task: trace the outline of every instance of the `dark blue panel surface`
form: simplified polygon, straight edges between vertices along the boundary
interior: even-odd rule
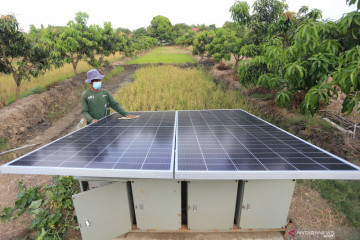
[[[173,150],[175,119],[175,112],[136,112],[140,117],[134,120],[119,120],[120,114],[115,114],[111,115],[101,120],[48,145],[23,157],[9,164],[9,166],[24,166],[47,167],[93,169],[106,169],[163,170],[170,171],[173,157]]]
[[[178,118],[177,142],[178,150],[177,158],[178,170],[183,171],[201,171],[205,172],[220,171],[315,171],[358,170],[339,159],[261,120],[241,110],[202,110],[198,111],[178,111]]]

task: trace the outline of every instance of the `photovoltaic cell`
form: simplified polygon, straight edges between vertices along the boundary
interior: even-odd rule
[[[232,110],[216,110],[149,112],[137,112],[132,114],[141,116],[136,120],[119,120],[119,114],[113,114],[99,121],[6,164],[1,167],[2,173],[12,173],[66,175],[94,177],[145,178],[190,179],[360,179],[360,168],[272,125],[240,109]]]
[[[310,144],[260,119],[240,109],[234,110],[210,110],[188,111],[178,111],[177,142],[177,147],[175,175],[176,179],[259,179],[326,178],[360,178],[360,172],[358,167],[348,162]]]
[[[134,120],[119,120],[120,114],[113,114],[101,120],[67,136],[49,144],[35,151],[9,163],[2,167],[3,172],[32,173],[57,174],[83,176],[118,177],[173,178],[173,147],[175,139],[175,112],[170,111],[168,112],[136,112],[140,117]]]

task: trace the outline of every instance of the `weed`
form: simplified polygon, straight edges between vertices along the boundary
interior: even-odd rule
[[[360,207],[359,200],[360,192],[360,186],[359,181],[339,180],[306,180],[302,182],[307,185],[318,191],[322,197],[332,203],[337,210],[344,213],[349,222],[354,226],[360,228]]]
[[[57,104],[55,104],[47,114],[47,117],[51,120],[55,120],[60,118],[66,115],[66,108],[65,106],[61,106]]]
[[[3,151],[8,150],[10,148],[7,138],[3,137],[5,136],[0,136],[0,152]]]
[[[251,97],[263,100],[266,100],[264,101],[274,99],[274,94],[272,93],[263,94],[259,93],[253,93],[251,96]]]
[[[41,93],[45,91],[47,89],[44,87],[38,87],[40,86],[33,88],[28,90],[22,94],[21,93],[21,98],[24,97],[35,94]]]
[[[116,75],[123,71],[124,71],[124,67],[118,66],[116,66],[115,69],[113,69],[110,73],[106,74],[104,78],[102,80],[103,83],[105,83],[109,81]]]
[[[55,176],[53,179],[53,185],[45,186],[42,190],[39,186],[27,188],[20,179],[18,186],[20,191],[19,192],[14,207],[8,207],[1,210],[0,215],[1,221],[5,222],[13,220],[23,213],[28,208],[28,214],[32,214],[33,220],[29,228],[32,231],[36,234],[35,239],[63,239],[66,235],[68,227],[72,227],[78,230],[78,227],[73,227],[75,224],[75,219],[74,208],[71,196],[79,192],[79,187],[73,177],[66,176]]]

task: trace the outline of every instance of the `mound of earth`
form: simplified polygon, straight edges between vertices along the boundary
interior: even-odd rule
[[[63,116],[68,112],[72,110],[75,105],[79,102],[79,98],[83,90],[84,82],[86,78],[86,73],[82,73],[60,82],[47,86],[48,91],[40,94],[36,94],[23,98],[8,106],[1,108],[0,111],[0,135],[6,138],[10,145],[17,144],[23,142],[28,138],[33,135],[34,131],[38,131],[49,126],[53,120]],[[100,71],[105,74],[111,70],[113,66],[109,67],[103,68]]]

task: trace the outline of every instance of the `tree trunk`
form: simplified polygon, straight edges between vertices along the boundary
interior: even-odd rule
[[[15,80],[16,86],[16,100],[20,99],[20,85],[21,83],[18,78],[18,74],[14,71],[12,71],[14,82]]]
[[[282,46],[284,50],[286,47],[286,36],[287,35],[283,34],[283,39]]]
[[[20,84],[17,84],[16,87],[16,100],[19,100],[20,98]]]
[[[74,74],[77,75],[77,69],[76,71],[77,66],[77,62],[72,62],[73,70],[74,70]]]
[[[244,58],[239,56],[237,58],[234,54],[234,57],[236,61],[235,65],[235,69],[237,70],[238,64],[240,61],[241,60]]]
[[[355,121],[353,133],[353,139],[357,138],[356,137],[357,121],[357,117],[355,117]]]
[[[103,59],[104,59],[104,55],[102,54],[101,53],[99,60],[99,67],[103,66],[102,65]]]

